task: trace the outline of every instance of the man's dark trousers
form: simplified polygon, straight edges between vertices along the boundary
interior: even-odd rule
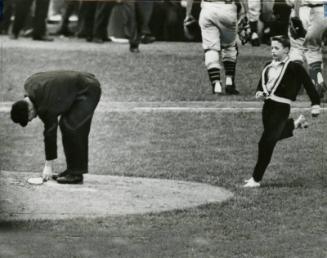
[[[88,140],[92,118],[96,107],[100,99],[101,93],[101,89],[97,81],[89,80],[92,85],[85,94],[78,98],[76,100],[69,111],[62,115],[59,123],[62,134],[62,140],[66,158],[67,168],[70,174],[79,175],[88,172]]]
[[[149,26],[151,18],[153,12],[154,2],[153,0],[137,0],[135,4],[136,4],[137,18],[139,22],[137,23],[139,24],[137,27],[141,35],[146,35],[151,34],[151,31]]]
[[[80,21],[79,20],[80,25],[79,34],[86,37],[86,38],[93,39],[93,38],[106,39],[108,38],[107,29],[112,8],[116,3],[113,1],[82,1],[80,7],[80,15],[79,13]]]
[[[38,38],[44,36],[46,33],[46,19],[47,17],[50,0],[35,0],[35,8],[33,20],[33,36],[34,38]],[[20,31],[23,27],[27,16],[34,0],[16,0],[15,19],[13,25],[12,33],[18,36]]]
[[[254,180],[258,182],[261,181],[265,171],[271,159],[275,145],[280,140],[291,137],[293,136],[294,124],[294,119],[289,118],[290,110],[290,105],[273,101],[271,100],[266,100],[263,107],[262,116],[264,128],[264,131],[259,142],[259,149],[258,160],[254,170],[253,175]]]

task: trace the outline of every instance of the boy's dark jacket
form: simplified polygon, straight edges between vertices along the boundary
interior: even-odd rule
[[[312,83],[311,79],[305,69],[302,65],[296,62],[290,61],[280,82],[274,94],[279,97],[286,98],[292,101],[295,101],[298,93],[302,85],[303,85],[311,101],[312,105],[320,105],[320,98],[318,93],[315,88],[314,84]],[[262,76],[261,76],[257,87],[257,91],[263,91],[262,84]],[[265,80],[265,84],[267,82],[268,78],[267,74],[269,69],[267,69],[264,76]],[[272,62],[268,62],[265,67],[271,63]]]

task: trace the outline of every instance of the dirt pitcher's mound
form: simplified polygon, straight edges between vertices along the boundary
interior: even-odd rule
[[[224,189],[206,184],[181,181],[143,178],[113,176],[95,175],[86,174],[84,178],[84,184],[80,185],[61,185],[53,181],[49,181],[41,185],[34,186],[27,183],[27,179],[34,176],[38,176],[40,174],[0,171],[0,220],[54,219],[62,219],[78,217],[97,217],[165,211],[169,210],[187,208],[214,202],[220,202],[232,197],[232,193]]]

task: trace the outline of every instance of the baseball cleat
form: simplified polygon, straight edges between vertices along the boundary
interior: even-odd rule
[[[309,125],[304,116],[304,115],[301,114],[294,122],[295,129],[296,128],[298,128],[303,129],[308,128]]]
[[[222,87],[220,81],[216,81],[213,86],[213,94],[222,94]]]
[[[251,36],[251,45],[257,47],[255,46],[260,46],[260,41],[259,37],[257,33],[253,32]]]
[[[253,178],[253,177],[248,180],[245,180],[246,182],[247,183],[242,186],[246,188],[251,188],[260,187],[260,183],[255,181]]]
[[[238,92],[240,91],[236,90],[235,85],[227,85],[225,89],[226,93],[226,94],[231,95],[237,95],[240,93]]]

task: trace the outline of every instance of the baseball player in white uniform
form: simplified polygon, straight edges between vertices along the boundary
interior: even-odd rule
[[[220,76],[221,65],[220,58],[222,62],[225,70],[226,79],[225,84],[225,93],[231,95],[236,95],[240,93],[236,90],[235,81],[235,70],[237,59],[237,48],[236,44],[237,30],[237,6],[235,0],[202,0],[200,17],[199,18],[199,24],[201,29],[202,39],[202,46],[204,50],[205,58],[205,63],[214,94],[222,94],[222,86]],[[185,21],[189,20],[192,17],[191,12],[193,0],[188,0],[186,9],[187,11]]]
[[[290,57],[292,61],[297,61],[301,63],[308,62],[310,76],[314,83],[321,97],[322,97],[326,87],[325,86],[324,80],[322,75],[323,61],[321,49],[322,43],[322,37],[324,32],[327,28],[327,17],[324,17],[324,4],[327,4],[326,0],[322,1],[316,0],[287,0],[288,4],[294,7],[292,11],[291,18],[298,17],[302,23],[304,31],[303,35],[296,37],[290,33],[291,45]]]

